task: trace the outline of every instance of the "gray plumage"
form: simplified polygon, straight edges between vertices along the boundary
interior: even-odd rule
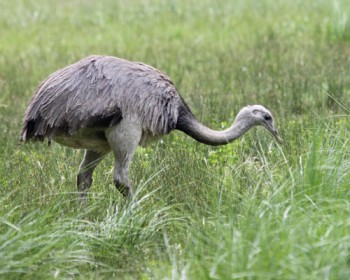
[[[112,150],[115,158],[114,179],[115,184],[124,195],[131,195],[131,185],[127,176],[129,164],[138,145],[145,145],[150,141],[168,133],[175,129],[181,130],[196,140],[209,145],[219,145],[226,144],[238,138],[253,126],[261,125],[266,128],[280,141],[274,126],[272,114],[267,109],[260,105],[256,105],[244,107],[237,116],[235,122],[229,129],[222,131],[215,131],[206,127],[195,118],[179,94],[170,78],[151,66],[137,62],[132,62],[114,57],[106,56],[89,56],[52,74],[39,85],[26,110],[21,135],[22,141],[48,139],[73,148],[85,149],[85,156],[80,168],[78,176],[78,190],[82,198],[86,201],[86,192],[92,182],[92,173],[95,167],[106,154]]]
[[[135,115],[141,122],[143,128],[155,135],[165,134],[175,128],[179,106],[182,102],[173,84],[168,77],[151,67],[142,63],[132,63],[128,61],[112,57],[102,56],[91,56],[62,69],[49,76],[39,87],[32,99],[26,111],[25,126],[22,135],[24,140],[32,138],[42,139],[46,137],[51,138],[62,133],[74,134],[79,129],[89,127],[110,127],[122,120],[122,113],[129,115]]]

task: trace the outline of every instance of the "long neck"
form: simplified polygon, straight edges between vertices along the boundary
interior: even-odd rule
[[[205,144],[214,146],[223,145],[227,144],[235,140],[241,136],[253,126],[249,125],[242,125],[240,121],[235,121],[232,126],[225,130],[221,131],[217,131],[209,128],[204,125],[197,120],[190,112],[186,113],[183,115],[179,115],[178,121],[176,129],[182,131],[196,140],[200,142]]]

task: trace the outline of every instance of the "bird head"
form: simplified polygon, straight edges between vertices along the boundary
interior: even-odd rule
[[[275,128],[274,123],[274,119],[272,114],[269,110],[264,107],[260,105],[249,105],[241,109],[236,118],[236,121],[243,123],[248,126],[250,127],[257,126],[259,125],[264,127],[274,136],[277,141],[277,142],[281,144],[283,142],[282,138],[278,135],[277,131]]]

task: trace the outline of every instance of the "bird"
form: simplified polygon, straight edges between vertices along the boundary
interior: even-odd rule
[[[124,197],[130,197],[133,193],[132,185],[128,175],[129,166],[138,146],[145,146],[174,130],[179,130],[201,143],[214,146],[227,144],[239,138],[251,128],[255,126],[261,126],[267,129],[280,144],[282,140],[276,130],[272,113],[262,105],[249,105],[242,108],[229,128],[221,131],[214,130],[201,123],[194,115],[179,93],[174,84],[167,75],[153,67],[141,62],[135,62],[113,56],[101,55],[91,55],[54,72],[41,82],[28,104],[24,116],[20,139],[23,142],[47,139],[49,144],[53,141],[65,146],[72,148],[84,150],[84,157],[79,167],[77,178],[77,186],[79,197],[86,204],[88,190],[92,184],[92,176],[96,167],[107,154],[112,151],[114,156],[113,182],[116,187]]]

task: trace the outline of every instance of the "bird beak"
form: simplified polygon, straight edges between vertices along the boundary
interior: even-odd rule
[[[276,130],[273,125],[265,124],[267,125],[264,125],[267,129],[273,136],[279,144],[283,144],[283,139],[281,138]]]
[[[283,144],[283,140],[279,135],[277,131],[273,128],[273,129],[270,130],[272,134],[275,138],[276,140],[279,144]]]

